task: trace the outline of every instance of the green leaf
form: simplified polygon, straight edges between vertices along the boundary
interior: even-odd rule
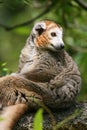
[[[43,109],[39,109],[36,114],[34,120],[34,130],[42,130],[43,117],[42,115],[43,111]]]

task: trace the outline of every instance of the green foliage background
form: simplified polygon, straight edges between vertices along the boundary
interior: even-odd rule
[[[25,44],[27,38],[34,24],[35,23],[40,20],[47,19],[53,20],[60,24],[63,27],[64,31],[64,40],[66,47],[66,49],[76,62],[78,65],[82,75],[82,90],[79,99],[87,99],[87,8],[84,7],[87,5],[87,0],[83,0],[83,4],[86,3],[84,6],[79,5],[78,2],[80,0],[14,0],[16,1],[8,0],[0,0],[0,71],[2,74],[2,63],[3,63],[7,62],[6,67],[10,69],[10,71],[17,71],[18,63],[20,52],[23,47]],[[13,28],[14,25],[18,25],[16,26]],[[22,25],[20,24],[23,23]]]

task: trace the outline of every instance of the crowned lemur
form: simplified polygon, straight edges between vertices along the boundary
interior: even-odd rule
[[[13,115],[8,109],[12,107],[8,107],[7,111],[7,116],[11,115],[12,120],[8,122],[7,124],[8,120],[0,122],[0,128],[4,128],[1,130],[12,130],[14,124],[14,120],[19,118],[26,110],[27,109],[36,109],[40,106],[35,102],[36,99],[39,103],[42,103],[48,107],[49,108],[53,110],[60,108],[64,108],[68,107],[74,103],[77,96],[80,90],[81,84],[81,80],[80,73],[76,64],[73,60],[64,49],[63,34],[63,30],[61,26],[52,21],[45,20],[38,22],[33,28],[31,33],[27,41],[25,46],[21,52],[19,63],[19,65],[18,72],[10,75],[5,76],[0,78],[0,104],[4,107],[14,105],[13,108]],[[17,114],[14,115],[15,110],[17,113],[17,108],[19,108],[19,116],[16,116]],[[6,116],[6,114],[3,116],[5,114],[2,114],[2,117],[7,117]],[[24,105],[23,108],[19,106]]]

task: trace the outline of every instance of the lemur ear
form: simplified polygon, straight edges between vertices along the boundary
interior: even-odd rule
[[[44,31],[45,29],[46,31],[46,24],[44,22],[40,22],[36,24],[33,29],[33,33],[36,34],[41,35]]]

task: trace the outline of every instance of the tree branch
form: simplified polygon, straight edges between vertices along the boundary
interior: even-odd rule
[[[52,119],[50,118],[48,113],[43,113],[43,120],[44,118],[43,125],[43,129],[46,130],[87,130],[87,102],[81,102],[79,103],[74,105],[67,109],[63,109],[56,111],[52,113],[54,116],[56,120],[57,123],[54,127],[52,124]],[[35,115],[35,112],[29,112],[24,115],[22,117],[17,124],[16,124],[14,129],[12,130],[26,130],[24,129],[29,130],[33,130],[33,123]]]
[[[79,4],[83,9],[87,10],[87,3],[82,1],[83,0],[75,0],[75,2]]]
[[[4,1],[0,1],[0,4],[4,3],[2,2]]]
[[[45,10],[40,14],[32,19],[20,24],[17,24],[13,26],[8,26],[1,24],[0,25],[2,27],[6,30],[9,31],[19,27],[27,26],[28,25],[35,21],[35,20],[39,18],[49,11],[47,8],[46,10]]]
[[[23,23],[17,24],[13,26],[8,26],[0,23],[0,26],[4,28],[5,30],[9,31],[19,27],[27,26],[28,25],[35,21],[37,19],[41,17],[50,11],[51,9],[55,4],[56,3],[51,3],[45,10],[35,17],[34,18]]]

